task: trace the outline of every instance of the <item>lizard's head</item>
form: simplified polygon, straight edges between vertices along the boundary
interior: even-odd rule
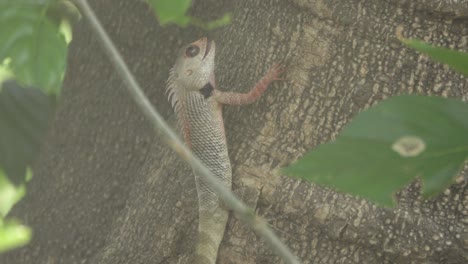
[[[214,69],[215,47],[214,41],[209,41],[206,37],[198,40],[186,46],[180,50],[176,63],[171,72],[171,81],[177,82],[179,89],[196,90],[200,89],[209,82],[214,86]]]

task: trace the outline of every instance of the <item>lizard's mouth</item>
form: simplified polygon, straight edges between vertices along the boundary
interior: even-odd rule
[[[208,40],[206,46],[204,55],[202,59],[203,61],[205,58],[208,54],[210,50],[212,43],[212,41]]]

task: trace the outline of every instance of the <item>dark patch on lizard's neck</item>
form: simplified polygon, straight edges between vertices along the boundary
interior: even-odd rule
[[[206,99],[210,97],[211,96],[214,89],[213,85],[209,82],[203,86],[199,91],[204,97]]]

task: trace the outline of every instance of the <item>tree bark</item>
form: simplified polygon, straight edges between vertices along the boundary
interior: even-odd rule
[[[223,0],[195,1],[191,15],[208,20],[217,18],[229,11],[234,19],[230,25],[206,33],[196,28],[160,27],[151,10],[143,1],[104,0],[91,3],[131,69],[158,110],[174,124],[174,115],[164,93],[165,83],[179,47],[207,34],[217,42],[217,84],[221,90],[246,92],[274,62],[283,61],[287,64],[286,82],[275,83],[257,103],[244,107],[225,107],[224,114],[235,187],[245,201],[264,217],[304,263],[468,263],[468,205],[466,168],[449,189],[434,199],[421,202],[419,193],[420,183],[415,182],[397,194],[398,206],[393,210],[381,208],[367,201],[278,174],[278,169],[291,163],[319,144],[331,141],[355,114],[385,98],[400,94],[424,94],[451,97],[468,101],[468,80],[460,74],[402,45],[395,37],[396,26],[402,25],[404,36],[418,38],[439,45],[468,52],[468,1],[386,1],[342,0],[240,1]],[[82,20],[74,28],[74,38],[69,50],[68,67],[60,105],[25,198],[14,210],[13,214],[34,228],[33,241],[27,246],[0,256],[0,263],[136,263],[190,263],[196,237],[197,219],[196,191],[192,172],[155,134],[131,100],[86,22]],[[281,263],[280,259],[245,225],[232,214],[219,254],[219,263]]]

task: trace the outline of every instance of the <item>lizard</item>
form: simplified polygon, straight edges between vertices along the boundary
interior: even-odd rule
[[[185,143],[201,161],[223,184],[227,189],[231,190],[232,174],[228,153],[222,114],[222,105],[243,105],[252,103],[260,97],[272,81],[285,79],[278,77],[285,71],[280,64],[273,65],[248,93],[224,92],[216,88],[214,69],[214,63],[216,48],[215,42],[205,37],[185,46],[180,50],[175,64],[171,70],[167,82],[166,92],[177,117],[178,124],[182,132]],[[225,231],[229,213],[222,205],[216,194],[202,178],[194,171],[198,200],[198,236],[194,259],[196,264],[215,264],[219,247]]]

